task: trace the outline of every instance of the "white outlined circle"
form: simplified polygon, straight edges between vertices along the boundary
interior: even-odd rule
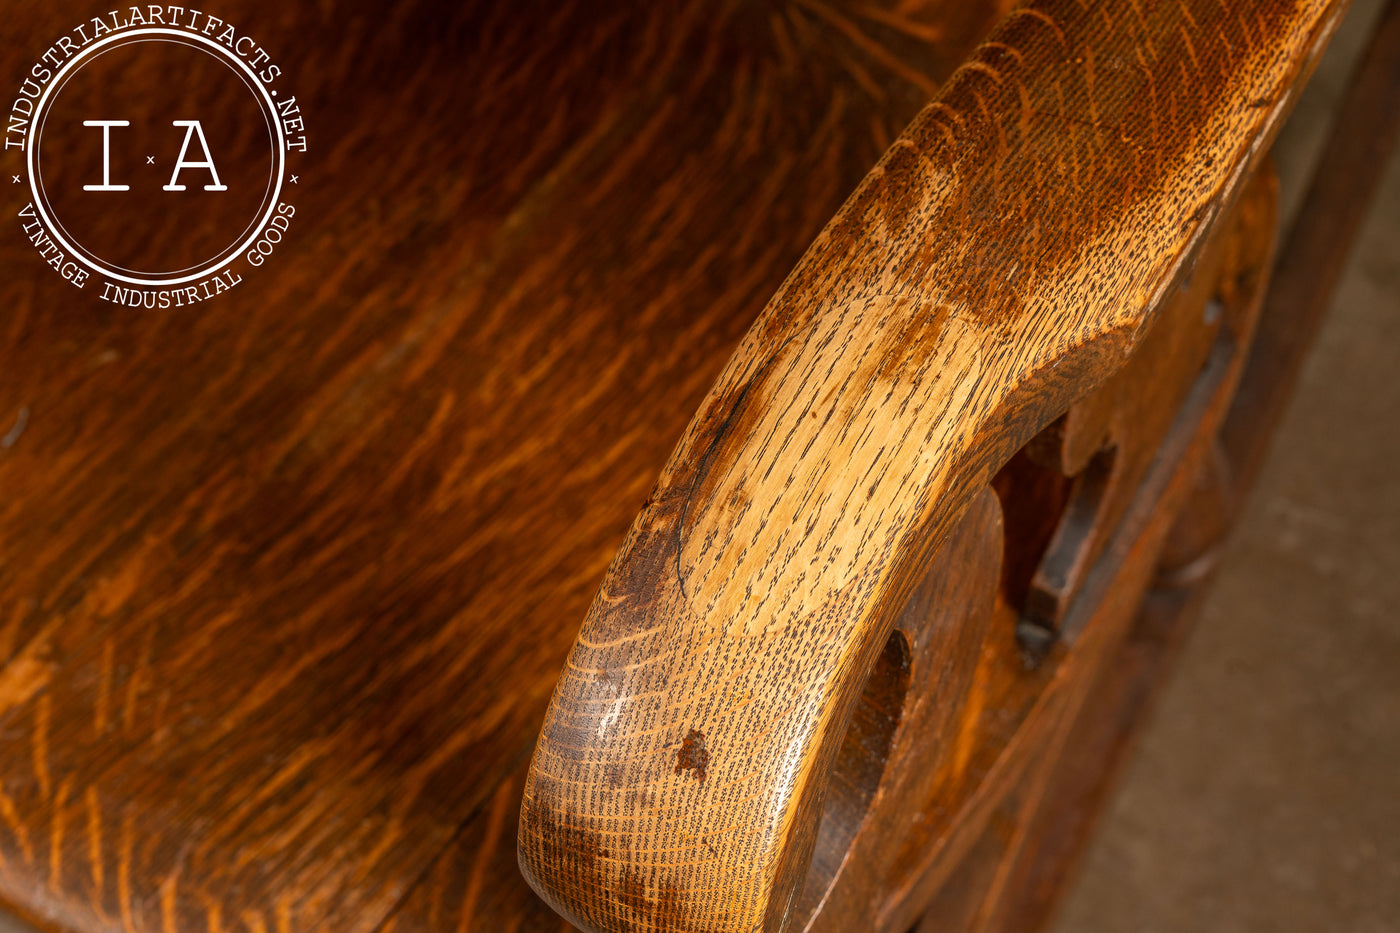
[[[125,31],[93,43],[71,59],[54,75],[37,101],[31,118],[35,133],[27,147],[26,161],[31,192],[34,196],[34,206],[53,240],[81,263],[101,275],[136,286],[152,288],[184,284],[208,277],[231,263],[255,243],[275,211],[281,192],[286,167],[286,144],[284,130],[274,101],[250,66],[230,50],[203,36],[180,30],[156,27],[146,27]],[[265,212],[248,228],[253,232],[236,246],[220,253],[224,258],[199,267],[192,273],[177,277],[142,277],[124,274],[129,271],[100,261],[64,238],[63,229],[45,210],[46,200],[39,179],[36,162],[43,122],[53,93],[92,56],[116,44],[132,44],[144,41],[175,41],[186,46],[192,40],[212,50],[220,59],[241,69],[245,83],[256,90],[275,133],[273,184]],[[144,35],[156,37],[151,39],[132,38]]]
[[[221,249],[211,258],[191,264],[181,269],[158,273],[143,273],[104,259],[86,247],[66,228],[49,202],[47,189],[43,185],[42,167],[43,163],[42,131],[50,111],[42,111],[35,126],[33,140],[35,171],[31,171],[31,192],[36,194],[36,202],[50,211],[45,216],[64,237],[80,260],[85,256],[110,272],[126,272],[152,282],[172,283],[181,274],[189,271],[218,268],[221,256],[235,257],[242,250],[238,242],[250,232],[259,230],[267,221],[262,205],[274,204],[278,171],[277,161],[273,159],[269,169],[267,186],[257,213],[231,243]],[[115,44],[93,52],[85,61],[72,63],[72,68],[66,67],[51,83],[52,94],[57,98],[67,81],[83,68],[114,49],[141,43],[139,38],[127,43]],[[195,43],[179,39],[172,42],[187,46],[211,57],[230,70],[256,98],[256,80],[236,70],[227,56],[218,56]],[[268,133],[268,143],[277,148],[274,127],[276,114],[261,108]],[[148,41],[173,41],[169,40],[143,40]]]

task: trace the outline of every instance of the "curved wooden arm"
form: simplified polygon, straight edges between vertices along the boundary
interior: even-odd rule
[[[856,698],[922,565],[998,467],[1041,428],[1116,369],[1252,166],[1339,15],[1341,5],[1318,0],[1227,4],[1214,0],[1086,5],[1049,0],[1017,9],[904,133],[834,218],[752,328],[688,429],[605,577],[554,694],[528,779],[518,836],[521,866],[533,887],[575,925],[592,930],[776,931],[785,927],[806,871],[830,767]]]

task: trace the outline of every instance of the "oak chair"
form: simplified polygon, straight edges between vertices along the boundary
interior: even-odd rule
[[[0,899],[45,929],[72,931],[657,931],[1033,929],[1046,920],[1129,737],[1184,631],[1326,302],[1400,113],[1400,18],[1391,4],[1306,204],[1276,263],[1276,188],[1266,149],[1346,7],[1330,0],[1028,2],[757,0],[753,2],[397,4],[350,9],[242,1],[222,10],[292,62],[319,153],[297,192],[296,230],[259,280],[180,314],[78,300],[12,236],[0,243],[0,420],[24,412],[0,458]],[[81,11],[62,3],[17,12],[1,54],[10,76]]]

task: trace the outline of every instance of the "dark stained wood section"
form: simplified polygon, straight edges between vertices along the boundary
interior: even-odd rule
[[[217,301],[177,311],[128,310],[79,294],[48,271],[12,226],[0,240],[0,431],[24,411],[27,423],[0,454],[0,892],[23,913],[63,930],[202,930],[549,929],[560,925],[519,879],[513,849],[520,778],[555,678],[599,580],[674,444],[741,336],[823,225],[902,128],[1008,8],[1008,3],[765,2],[369,4],[221,3],[219,15],[257,37],[287,71],[307,116],[310,148],[290,237],[263,271]],[[0,79],[10,86],[51,41],[95,10],[60,2],[8,11]]]

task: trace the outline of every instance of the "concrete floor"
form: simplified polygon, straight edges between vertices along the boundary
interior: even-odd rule
[[[1056,927],[1057,933],[1184,931],[1298,933],[1400,931],[1400,155],[1397,151],[1366,228],[1209,599],[1105,816]],[[1275,152],[1285,186],[1285,210],[1296,205],[1304,172],[1322,136],[1328,106],[1345,84],[1347,67],[1380,3],[1359,3]]]

